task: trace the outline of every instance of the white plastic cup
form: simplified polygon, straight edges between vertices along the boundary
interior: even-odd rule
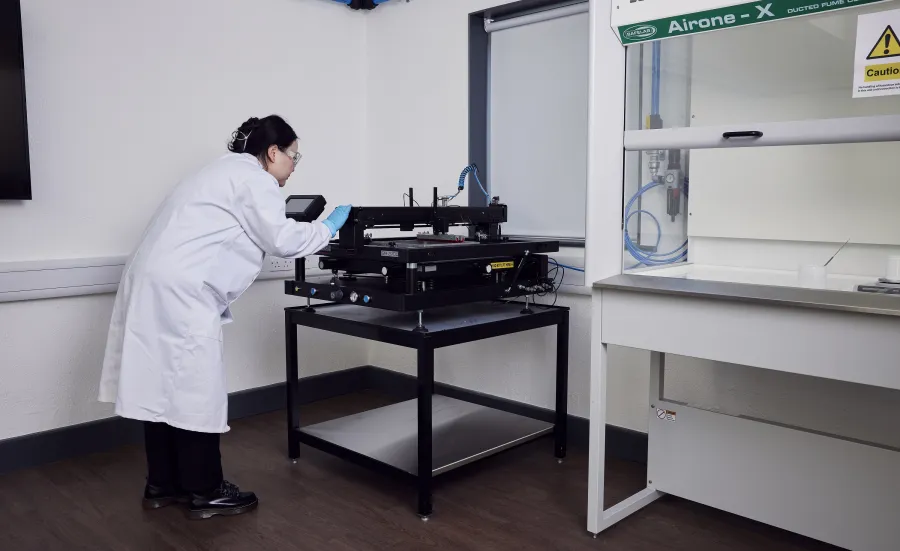
[[[900,256],[889,256],[886,267],[885,280],[891,282],[900,283]]]
[[[817,289],[827,289],[827,270],[825,266],[821,265],[810,265],[801,265],[798,270],[799,274],[799,285],[804,288]]]

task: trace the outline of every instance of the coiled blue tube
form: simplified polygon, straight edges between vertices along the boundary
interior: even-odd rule
[[[659,266],[675,263],[687,257],[687,240],[679,247],[671,251],[663,253],[649,253],[641,250],[631,239],[628,227],[631,218],[638,213],[646,214],[657,225],[657,238],[655,246],[659,245],[662,235],[661,226],[657,218],[651,213],[645,210],[630,211],[636,199],[646,192],[663,184],[651,182],[640,189],[628,202],[625,209],[624,232],[624,240],[625,246],[629,253],[638,261],[638,265]],[[637,267],[632,265],[629,269]]]
[[[477,167],[472,163],[464,168],[460,175],[458,183],[458,192],[452,197],[456,197],[465,187],[465,181],[468,174],[472,173],[475,177],[477,183],[485,197],[489,198],[489,193],[485,189],[480,180]]]

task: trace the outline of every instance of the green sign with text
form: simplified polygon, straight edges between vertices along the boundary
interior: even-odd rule
[[[752,2],[673,17],[665,18],[619,27],[620,40],[625,45],[729,28],[773,21],[849,8],[886,1],[884,0],[832,0],[812,3],[808,0],[753,1]]]

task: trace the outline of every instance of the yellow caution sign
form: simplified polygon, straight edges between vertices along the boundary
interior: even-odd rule
[[[895,63],[866,66],[865,82],[870,82],[890,80],[900,80],[900,62]]]
[[[505,261],[501,262],[491,262],[491,268],[495,270],[500,269],[510,269],[515,267],[515,263],[512,261]]]
[[[896,30],[900,30],[900,9],[893,9],[858,15],[854,60],[853,85],[852,98],[866,98],[888,96],[900,96],[900,43]]]
[[[883,32],[877,42],[868,55],[866,59],[870,60],[887,58],[900,56],[900,42],[898,42],[897,35],[889,24]]]

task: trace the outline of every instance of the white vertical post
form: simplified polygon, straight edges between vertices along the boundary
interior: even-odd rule
[[[625,118],[625,51],[610,25],[611,10],[615,8],[610,0],[590,0],[590,19],[589,120],[586,219],[585,268],[585,285],[589,286],[595,281],[621,273],[623,250],[622,215],[623,193],[623,161]]]
[[[588,502],[587,523],[589,532],[596,534],[603,530],[604,496],[606,417],[606,400],[608,357],[608,346],[603,343],[601,327],[602,291],[595,291],[592,300],[592,325],[591,338],[592,344],[591,359],[590,400]]]
[[[591,286],[595,281],[621,273],[623,252],[623,235],[621,226],[623,194],[623,163],[625,116],[625,51],[610,25],[613,2],[609,0],[590,0],[589,109],[585,263],[585,285]],[[596,535],[604,528],[604,493],[606,417],[606,395],[608,360],[608,351],[602,340],[601,309],[602,293],[595,290],[592,302],[590,416],[588,530]]]
[[[622,273],[624,251],[622,223],[624,158],[626,52],[610,25],[613,4],[612,0],[590,0],[590,71],[588,185],[586,215],[585,282],[588,287],[596,281]],[[587,527],[589,532],[597,534],[658,498],[661,494],[649,487],[607,510],[604,509],[604,487],[606,442],[608,349],[602,334],[602,291],[594,290],[592,299],[591,364],[590,449]]]

